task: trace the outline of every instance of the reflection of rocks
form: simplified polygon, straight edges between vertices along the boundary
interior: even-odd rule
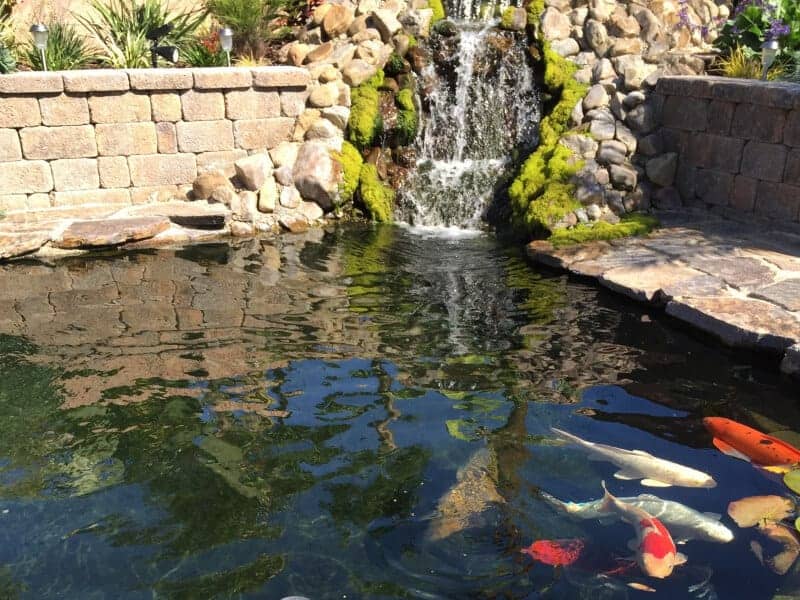
[[[430,522],[429,535],[431,540],[441,540],[472,526],[481,513],[494,504],[502,504],[506,501],[498,492],[496,482],[498,475],[496,459],[492,451],[485,448],[474,453],[466,465],[458,471],[456,484],[441,497],[437,506],[437,516]]]

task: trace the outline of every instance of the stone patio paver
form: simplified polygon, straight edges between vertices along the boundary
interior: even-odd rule
[[[728,345],[784,355],[781,370],[800,377],[800,234],[781,230],[773,231],[763,225],[734,222],[706,213],[664,213],[659,215],[662,227],[648,236],[607,242],[596,242],[556,249],[546,241],[531,242],[527,248],[528,256],[535,262],[597,279],[600,284],[636,300],[664,307],[668,314],[715,336]]]

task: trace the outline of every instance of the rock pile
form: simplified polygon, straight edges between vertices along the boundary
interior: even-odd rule
[[[724,0],[652,0],[645,1],[576,0],[547,0],[539,24],[541,36],[555,52],[576,65],[575,78],[588,87],[588,91],[571,113],[571,129],[559,142],[586,164],[575,177],[577,199],[584,205],[559,224],[566,226],[603,217],[612,222],[622,213],[650,206],[651,183],[666,187],[672,185],[677,164],[668,157],[659,157],[658,140],[652,135],[659,124],[660,107],[657,96],[649,95],[662,75],[696,75],[704,73],[712,42],[731,11]]]

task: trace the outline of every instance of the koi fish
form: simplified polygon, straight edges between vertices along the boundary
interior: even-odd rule
[[[729,419],[717,417],[707,417],[703,419],[704,426],[713,436],[712,442],[715,447],[725,454],[763,466],[773,466],[794,464],[800,462],[800,450],[781,440]]]
[[[527,554],[534,560],[552,566],[561,566],[570,565],[576,562],[580,557],[584,549],[585,545],[584,541],[580,539],[558,539],[556,540],[538,540],[534,542],[528,547],[521,550],[521,552]]]
[[[711,542],[726,543],[732,541],[734,537],[733,532],[720,522],[721,515],[712,513],[702,513],[678,502],[662,499],[650,494],[642,494],[638,496],[617,498],[622,502],[641,509],[652,516],[659,519],[669,530],[675,541],[680,544],[693,539]],[[580,519],[602,519],[608,516],[602,509],[604,502],[603,498],[582,503],[564,502],[544,492],[540,492],[542,498],[558,510]]]
[[[628,450],[598,443],[593,443],[556,428],[550,429],[561,437],[580,445],[591,453],[591,459],[610,461],[621,469],[614,474],[615,479],[626,480],[642,479],[641,484],[645,486],[656,487],[669,487],[673,485],[688,487],[713,488],[717,484],[710,475],[683,465],[659,458],[641,450]]]
[[[686,557],[677,551],[673,540],[668,530],[659,520],[638,507],[623,502],[609,493],[603,481],[604,498],[602,508],[603,512],[614,513],[623,521],[633,526],[637,537],[629,543],[629,547],[636,551],[636,560],[644,574],[657,578],[667,578],[672,572],[674,567],[686,563]]]

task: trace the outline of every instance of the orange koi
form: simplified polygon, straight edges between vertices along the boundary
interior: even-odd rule
[[[534,560],[552,566],[561,566],[570,565],[576,562],[580,557],[584,549],[585,545],[584,541],[580,539],[558,539],[556,540],[538,540],[534,542],[528,547],[521,550],[521,552],[527,554]]]
[[[781,440],[729,419],[717,417],[707,417],[703,419],[704,427],[714,436],[712,442],[715,447],[725,454],[749,461],[757,465],[769,467],[773,466],[794,464],[800,462],[800,450]]]

